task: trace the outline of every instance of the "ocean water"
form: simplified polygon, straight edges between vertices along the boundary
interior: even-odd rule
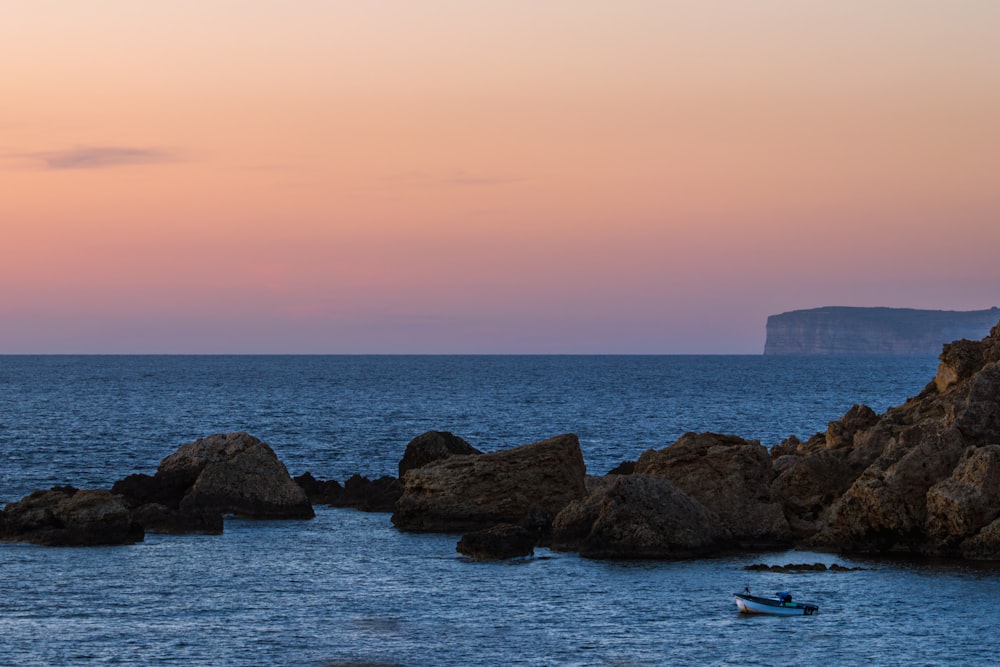
[[[764,553],[675,562],[604,562],[538,549],[535,558],[495,563],[471,562],[455,553],[456,535],[406,535],[393,529],[388,515],[318,507],[315,520],[279,522],[227,519],[223,536],[147,536],[145,542],[128,547],[54,548],[0,543],[0,665],[327,665],[369,663],[403,665],[476,665],[861,664],[898,665],[993,664],[996,660],[1000,570],[988,564],[870,560],[816,553]],[[407,441],[429,429],[450,430],[486,451],[508,448],[566,432],[578,433],[590,473],[600,474],[649,448],[664,447],[688,430],[732,433],[773,445],[792,433],[804,439],[860,402],[882,411],[919,392],[936,371],[933,357],[593,356],[9,356],[0,358],[0,502],[57,484],[104,488],[132,472],[154,472],[159,460],[182,444],[211,433],[244,430],[270,443],[294,476],[308,470],[318,477],[344,479],[356,471],[371,477],[394,473]],[[821,606],[819,615],[806,618],[761,618],[738,615],[730,593],[748,586],[760,594],[782,589]],[[822,562],[865,568],[859,571],[788,574],[743,571],[744,564]]]

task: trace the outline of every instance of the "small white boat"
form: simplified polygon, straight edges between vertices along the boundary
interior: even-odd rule
[[[819,608],[816,604],[793,602],[790,594],[786,592],[779,592],[773,597],[766,597],[752,596],[748,590],[743,593],[734,593],[735,601],[739,612],[747,614],[766,614],[786,616],[807,615],[812,615],[818,612]]]

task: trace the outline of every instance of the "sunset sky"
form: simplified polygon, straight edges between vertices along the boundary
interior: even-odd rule
[[[1000,6],[995,0],[683,1],[657,0],[170,0],[9,0],[0,10],[0,353],[761,353],[768,314],[827,305],[977,309],[1000,305]]]

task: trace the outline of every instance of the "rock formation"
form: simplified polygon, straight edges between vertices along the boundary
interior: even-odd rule
[[[1000,559],[993,525],[1000,511],[1000,324],[982,341],[958,341],[944,346],[937,376],[918,396],[874,419],[858,408],[807,442],[789,441],[772,451],[778,475],[771,487],[775,496],[783,500],[787,516],[797,531],[796,535],[810,545],[836,550],[881,553],[921,553]]]
[[[267,444],[244,432],[208,436],[182,446],[173,454],[162,460],[155,476],[132,475],[116,483],[111,491],[123,494],[136,514],[150,523],[151,529],[173,532],[215,532],[221,525],[219,517],[224,514],[263,519],[299,519],[312,518],[314,513],[305,492],[290,477],[285,467]]]
[[[975,311],[948,311],[887,308],[823,307],[813,309],[792,311],[770,316],[767,321],[764,355],[801,354],[895,354],[933,355],[938,353],[945,342],[964,338],[981,339],[1000,318],[1000,308]]]
[[[124,498],[104,490],[80,490],[65,486],[32,493],[19,501],[7,504],[0,516],[0,540],[26,542],[50,546],[89,546],[129,544],[143,540],[143,528],[133,522]]]
[[[529,524],[546,527],[563,507],[585,495],[585,467],[577,436],[569,434],[512,449],[473,456],[452,456],[405,472],[403,494],[397,502],[392,521],[402,531],[464,532],[488,528],[500,523]]]
[[[311,473],[307,472],[293,479],[306,493],[312,504],[323,504],[335,507],[350,508],[373,512],[392,512],[396,502],[402,493],[402,485],[396,477],[386,476],[373,480],[355,473],[342,485],[335,480],[317,480]]]
[[[685,558],[710,553],[718,548],[712,531],[718,519],[703,505],[690,497],[668,480],[649,475],[617,475],[611,483],[600,487],[584,499],[572,502],[557,515],[552,527],[552,546],[557,549],[578,551],[585,558]]]
[[[771,497],[770,486],[773,476],[773,467],[767,449],[758,442],[745,440],[736,436],[707,433],[687,433],[672,445],[658,451],[650,450],[642,454],[635,465],[635,474],[656,476],[667,480],[711,511],[713,518],[712,532],[718,542],[743,547],[766,547],[790,544],[791,532],[781,504]]]
[[[460,437],[449,432],[429,431],[409,441],[398,467],[399,479],[403,479],[408,470],[422,467],[435,461],[458,455],[477,455],[483,453]]]
[[[490,528],[465,534],[456,545],[456,550],[460,553],[476,560],[495,560],[524,557],[533,555],[535,543],[538,536],[536,532],[522,526],[505,523]]]

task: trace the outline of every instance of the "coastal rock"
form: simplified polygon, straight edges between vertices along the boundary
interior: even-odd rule
[[[307,471],[301,475],[294,477],[293,480],[306,494],[311,504],[315,505],[319,504],[334,505],[340,501],[344,492],[343,486],[336,480],[324,480],[315,478],[311,472]]]
[[[935,386],[939,393],[944,392],[953,385],[970,377],[984,365],[984,344],[980,341],[973,341],[962,339],[944,345],[939,358],[941,362],[934,380]]]
[[[402,484],[396,477],[386,476],[373,480],[356,473],[342,485],[335,480],[318,480],[311,473],[307,472],[293,479],[306,493],[312,504],[323,504],[335,507],[350,508],[373,512],[393,512],[395,503],[402,494]]]
[[[961,341],[944,348],[936,380],[901,406],[889,409],[873,427],[857,434],[847,461],[855,463],[870,457],[872,461],[830,509],[826,523],[812,541],[816,546],[862,551],[896,551],[954,555],[955,545],[977,533],[1000,509],[994,486],[994,454],[987,446],[1000,443],[1000,363],[991,360],[986,351],[996,349],[999,331],[997,326],[979,345]]]
[[[839,420],[829,422],[826,432],[816,434],[804,443],[793,436],[772,449],[773,469],[777,476],[771,484],[771,496],[782,504],[795,539],[808,538],[823,527],[825,515],[835,500],[839,499],[867,467],[881,454],[887,438],[872,437],[873,430],[879,425],[879,417],[869,406],[853,405]]]
[[[533,555],[537,536],[535,532],[524,527],[505,523],[486,529],[469,533],[463,536],[457,544],[456,550],[463,555],[479,560],[494,560],[524,557]]]
[[[429,431],[409,441],[398,467],[399,480],[402,480],[408,470],[422,467],[432,462],[458,455],[478,455],[483,453],[460,437],[449,432]]]
[[[727,540],[735,546],[758,547],[785,545],[790,543],[792,533],[781,504],[772,498],[770,487],[774,475],[768,450],[756,441],[749,441],[736,436],[710,433],[686,433],[675,443],[661,450],[648,450],[641,455],[635,466],[635,474],[657,476],[669,481],[710,510],[715,519],[713,533],[720,540]]]
[[[712,529],[715,518],[707,508],[667,480],[643,474],[615,476],[611,484],[596,491],[586,498],[572,502],[558,514],[552,526],[552,544],[555,549],[578,550],[581,556],[592,558],[652,558],[661,559],[684,558],[707,554],[717,550]]]
[[[314,513],[305,492],[290,477],[285,467],[267,444],[246,433],[237,432],[210,436],[182,446],[173,454],[162,460],[155,476],[133,475],[117,483],[113,489],[124,494],[132,506],[137,508],[147,504],[156,504],[189,516],[212,514],[231,514],[258,519],[297,519],[312,518]],[[178,527],[188,519],[178,517]]]
[[[863,406],[855,406],[845,416],[805,442],[790,438],[772,450],[775,479],[771,486],[772,496],[782,502],[796,538],[804,545],[842,551],[916,553],[949,556],[973,554],[978,558],[1000,558],[990,527],[1000,511],[1000,323],[981,342],[958,340],[943,347],[936,377],[915,396],[879,416]]]
[[[839,449],[853,447],[855,435],[872,427],[878,422],[879,417],[870,407],[863,405],[854,405],[837,421],[829,422],[825,437],[825,445],[827,449]]]
[[[199,533],[204,534],[222,534],[224,530],[224,523],[222,514],[218,512],[183,512],[158,503],[148,503],[135,507],[132,511],[132,518],[134,522],[142,527],[146,533],[181,534]]]
[[[928,535],[946,545],[966,539],[994,520],[1000,512],[1000,445],[990,445],[979,448],[967,448],[950,476],[931,487],[926,496],[927,515],[926,526]]]
[[[511,449],[474,456],[452,456],[406,472],[403,494],[397,502],[392,521],[398,529],[411,531],[462,532],[488,528],[499,523],[530,524],[545,527],[563,507],[585,495],[585,467],[577,436],[566,434],[543,441]]]
[[[828,524],[816,543],[865,552],[920,551],[927,540],[923,531],[926,515],[926,496],[933,484],[950,475],[964,448],[960,432],[953,428],[931,423],[907,427],[888,443],[882,456],[864,471],[861,475],[835,504]]]
[[[784,455],[774,462],[775,471],[782,470],[770,485],[771,497],[782,504],[792,533],[797,539],[813,535],[820,527],[823,512],[846,491],[857,475],[842,457],[826,450],[810,455]]]
[[[344,482],[344,491],[340,500],[329,504],[334,506],[345,507],[350,507],[364,511],[377,512],[393,512],[397,501],[401,497],[403,490],[403,485],[397,478],[390,476],[383,476],[374,480],[370,480],[366,477],[356,474]]]
[[[149,533],[194,533],[221,534],[223,530],[223,518],[221,512],[203,511],[182,511],[179,506],[187,487],[183,485],[183,480],[178,476],[151,476],[144,474],[133,474],[115,483],[112,488],[112,493],[122,495],[132,512],[133,520]]]
[[[0,538],[6,541],[26,542],[49,546],[89,546],[130,544],[143,540],[143,529],[134,523],[124,498],[104,490],[80,490],[65,486],[43,491],[36,491],[19,501],[7,504],[0,520]]]
[[[1000,517],[980,530],[976,535],[963,541],[959,547],[959,554],[965,558],[977,560],[1000,560]]]

